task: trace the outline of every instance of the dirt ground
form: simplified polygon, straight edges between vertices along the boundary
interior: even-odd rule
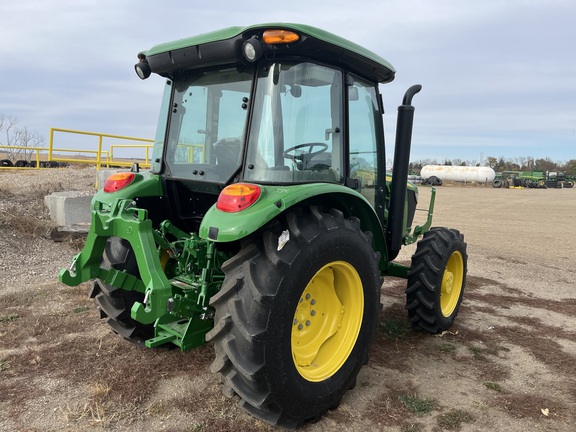
[[[360,373],[356,387],[347,393],[338,409],[328,412],[319,422],[303,427],[303,431],[504,431],[576,431],[576,189],[553,190],[508,190],[459,185],[438,187],[433,225],[457,228],[465,235],[469,254],[467,286],[460,312],[451,331],[440,337],[409,330],[404,309],[405,281],[391,278],[384,281],[380,331],[371,349],[370,360]],[[0,431],[155,431],[267,431],[278,430],[249,416],[236,406],[235,400],[223,397],[219,378],[208,371],[214,354],[210,345],[185,353],[175,350],[149,350],[135,347],[113,334],[98,317],[92,300],[87,297],[88,284],[73,288],[61,285],[56,278],[60,268],[68,266],[81,241],[54,242],[50,236],[52,227],[42,197],[58,190],[93,190],[95,170],[70,168],[39,172],[0,171]],[[419,208],[426,208],[431,188],[421,187]],[[398,260],[408,264],[414,245],[403,251]]]

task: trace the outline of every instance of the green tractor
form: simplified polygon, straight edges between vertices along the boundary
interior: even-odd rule
[[[211,342],[216,354],[210,370],[221,374],[225,394],[238,396],[240,405],[251,414],[269,423],[291,428],[319,418],[328,410],[337,407],[344,393],[353,387],[361,367],[367,362],[369,346],[377,330],[381,308],[381,286],[385,275],[407,279],[406,310],[413,327],[434,334],[450,328],[461,304],[467,272],[466,242],[456,229],[432,228],[433,191],[424,225],[412,227],[418,196],[417,188],[407,181],[414,109],[410,102],[421,86],[409,88],[398,111],[393,176],[386,172],[382,101],[378,84],[393,81],[396,72],[387,61],[366,49],[330,33],[306,25],[274,24],[230,28],[156,46],[140,54],[135,70],[142,80],[155,73],[167,78],[150,170],[145,172],[135,163],[131,170],[111,175],[91,203],[92,223],[83,249],[59,275],[60,281],[72,287],[93,279],[91,294],[97,302],[101,316],[117,334],[134,343],[150,348],[168,344],[187,350]],[[393,262],[402,247],[419,241],[410,267]]]

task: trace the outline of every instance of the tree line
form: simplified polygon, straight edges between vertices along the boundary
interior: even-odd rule
[[[553,161],[549,158],[543,158],[537,159],[529,156],[505,159],[504,157],[497,158],[489,155],[482,164],[475,161],[464,161],[459,159],[445,160],[427,159],[415,161],[410,163],[410,172],[419,173],[423,166],[428,165],[468,166],[487,166],[493,169],[497,172],[508,171],[548,171],[563,172],[568,176],[576,176],[576,158],[565,162]]]

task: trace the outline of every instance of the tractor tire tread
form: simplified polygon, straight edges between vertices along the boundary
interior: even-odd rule
[[[215,348],[215,357],[210,370],[222,374],[224,392],[228,395],[239,395],[239,406],[254,416],[271,424],[289,428],[294,428],[318,418],[327,410],[338,405],[343,393],[354,384],[355,376],[337,395],[330,395],[331,399],[319,402],[321,408],[315,412],[301,413],[287,412],[279,401],[277,390],[271,382],[271,369],[275,366],[266,363],[266,341],[270,342],[272,336],[269,329],[275,298],[278,294],[278,283],[270,282],[271,278],[278,281],[290,273],[295,260],[303,257],[308,245],[320,236],[341,230],[357,233],[373,254],[375,278],[381,282],[377,269],[380,255],[371,249],[371,235],[360,231],[358,219],[346,219],[340,211],[334,209],[324,212],[312,205],[308,211],[296,208],[285,215],[284,229],[289,231],[290,239],[287,245],[279,251],[278,240],[280,233],[275,226],[273,230],[265,230],[252,238],[250,243],[243,244],[240,252],[223,264],[225,278],[221,291],[210,299],[210,304],[216,311],[214,328],[206,334],[206,340],[212,342]],[[374,320],[374,333],[377,325],[377,311]]]
[[[408,274],[408,280],[406,290],[406,308],[412,327],[432,334],[436,334],[450,327],[458,311],[465,285],[467,253],[463,235],[458,230],[446,228],[435,227],[430,229],[418,243],[416,251],[412,257],[412,264]],[[460,297],[455,310],[450,317],[442,317],[439,311],[439,295],[438,291],[449,254],[456,249],[461,252],[464,263],[464,272]]]

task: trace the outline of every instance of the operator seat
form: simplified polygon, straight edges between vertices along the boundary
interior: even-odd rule
[[[214,153],[215,151],[217,165],[221,168],[222,172],[231,173],[239,164],[242,145],[241,139],[237,138],[224,138],[217,141],[214,145]]]

